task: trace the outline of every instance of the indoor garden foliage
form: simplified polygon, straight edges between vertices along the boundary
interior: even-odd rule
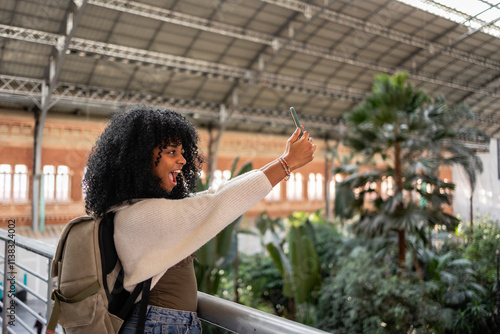
[[[340,223],[326,222],[319,212],[310,215],[300,212],[283,219],[269,217],[264,213],[259,220],[260,226],[274,226],[276,235],[282,236],[275,241],[267,232],[261,234],[264,246],[275,242],[281,246],[286,256],[292,258],[287,243],[296,237],[287,230],[301,225],[305,237],[312,242],[316,255],[304,262],[297,275],[310,279],[310,274],[315,273],[314,285],[308,284],[298,289],[307,289],[308,298],[302,299],[295,298],[302,292],[289,291],[285,284],[286,278],[280,263],[268,250],[252,255],[240,255],[238,273],[231,266],[222,272],[218,293],[220,297],[234,301],[236,281],[240,303],[270,313],[300,322],[333,333],[496,333],[496,249],[500,249],[500,229],[497,222],[484,217],[477,219],[473,242],[467,243],[467,235],[459,232],[432,232],[433,241],[425,245],[417,238],[409,235],[406,240],[410,251],[402,270],[394,259],[398,255],[397,236],[379,236],[372,238],[357,236],[351,231],[341,232]],[[420,274],[416,269],[416,262],[420,267]]]

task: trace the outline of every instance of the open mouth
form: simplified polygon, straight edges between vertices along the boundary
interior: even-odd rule
[[[172,184],[175,186],[177,185],[177,177],[179,174],[182,175],[182,171],[180,170],[175,170],[169,173],[169,178]]]

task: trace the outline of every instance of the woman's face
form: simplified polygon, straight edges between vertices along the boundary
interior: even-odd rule
[[[155,148],[153,151],[153,174],[157,176],[161,179],[161,187],[170,192],[177,184],[177,177],[180,172],[181,174],[182,167],[187,163],[183,156],[184,152],[181,144],[178,145],[170,144],[162,150],[160,159],[157,160],[160,152],[160,147]],[[156,165],[156,161],[159,163]]]

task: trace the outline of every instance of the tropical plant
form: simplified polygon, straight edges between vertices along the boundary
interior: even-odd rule
[[[283,279],[281,274],[272,260],[266,253],[261,253],[249,256],[242,255],[240,266],[239,277],[241,288],[241,297],[240,302],[244,305],[281,316],[288,316],[287,312],[288,298],[283,295]]]
[[[485,309],[488,313],[488,325],[489,331],[484,330],[483,333],[493,333],[495,326],[495,311],[498,307],[497,303],[497,299],[500,292],[497,283],[497,263],[500,259],[499,250],[500,252],[500,227],[499,222],[486,216],[477,218],[472,241],[466,247],[464,251],[464,257],[472,262],[476,274],[476,282],[485,287],[487,292],[479,302],[471,303],[476,312],[471,311],[463,316],[481,315],[480,309]],[[481,321],[469,321],[469,323],[481,323]],[[496,319],[498,325],[500,319]]]
[[[320,272],[320,277],[326,277],[330,275],[332,269],[335,268],[338,260],[343,254],[343,250],[346,239],[339,229],[340,222],[331,223],[323,219],[319,216],[315,216],[319,218],[313,221],[313,224],[315,232],[315,237],[314,242],[316,251],[318,255],[319,268]]]
[[[493,220],[487,216],[479,217],[474,234],[474,240],[466,246],[464,253],[464,257],[470,260],[474,265],[475,269],[478,273],[478,276],[483,284],[493,285],[496,280],[496,253],[500,248],[500,226],[498,221]]]
[[[459,224],[459,220],[443,211],[443,205],[450,205],[450,194],[454,187],[453,183],[443,181],[439,177],[439,168],[443,165],[463,163],[470,157],[474,157],[475,153],[458,140],[458,130],[450,127],[448,122],[450,117],[456,117],[461,108],[448,108],[444,100],[440,98],[433,101],[424,91],[415,89],[407,80],[407,73],[398,73],[391,77],[386,74],[376,76],[372,93],[360,104],[344,116],[349,130],[345,142],[355,153],[364,156],[364,164],[374,166],[368,170],[354,173],[343,180],[341,187],[347,187],[358,192],[357,197],[348,204],[360,217],[353,225],[353,229],[356,233],[370,236],[383,235],[396,232],[398,237],[398,263],[400,268],[404,267],[406,256],[406,233],[415,233],[427,244],[428,227],[444,224],[451,232]],[[394,193],[385,196],[370,185],[385,182],[390,179],[394,180]]]
[[[458,333],[492,333],[493,325],[493,307],[486,302],[488,293],[487,288],[476,281],[479,276],[474,270],[472,262],[461,257],[453,251],[446,252],[441,254],[429,249],[421,249],[419,253],[419,259],[423,264],[426,274],[426,280],[436,283],[436,288],[431,295],[441,304],[448,315],[443,321],[444,326],[449,332]]]
[[[265,245],[272,259],[283,278],[283,295],[288,298],[288,317],[294,321],[298,313],[301,321],[307,323],[312,323],[313,320],[309,311],[309,305],[314,299],[314,290],[320,285],[319,267],[318,256],[314,244],[314,230],[307,214],[303,212],[294,212],[288,218],[288,231],[284,238],[275,227],[283,227],[277,221],[262,214],[257,225],[261,228],[261,235],[265,234],[265,228],[273,240]],[[297,313],[297,305],[300,309]]]
[[[472,267],[472,262],[466,259],[461,258],[453,251],[442,254],[437,254],[432,249],[424,248],[419,251],[419,259],[423,262],[426,274],[426,279],[438,282],[442,285],[442,290],[439,296],[443,305],[450,306],[460,306],[470,301],[478,300],[486,291],[483,286],[474,282],[474,277],[476,274]]]

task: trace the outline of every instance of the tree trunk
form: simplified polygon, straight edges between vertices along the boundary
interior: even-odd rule
[[[471,188],[470,205],[470,240],[473,241],[473,193]]]
[[[296,316],[295,301],[293,297],[290,297],[289,299],[288,308],[290,313],[289,314],[288,319],[294,321],[296,320]]]
[[[234,285],[234,301],[235,303],[239,303],[239,294],[238,290],[239,286],[238,280],[239,276],[239,255],[237,251],[236,253],[234,263],[235,272]]]
[[[399,192],[401,196],[401,202],[397,204],[398,208],[403,208],[404,203],[403,202],[403,181],[401,155],[401,150],[399,142],[395,141],[395,164],[394,168],[395,174],[396,194]],[[398,229],[398,264],[399,268],[403,269],[404,268],[406,248],[405,239],[405,231],[402,229]],[[395,130],[395,139],[398,133],[398,128],[396,125]]]
[[[415,251],[413,251],[412,254],[415,267],[419,280],[422,281],[424,280],[424,276],[422,270],[422,269],[418,261],[418,259]]]
[[[405,232],[403,229],[399,229],[398,232],[398,265],[400,269],[404,269],[405,267],[404,265],[405,261],[406,247],[405,236]],[[397,275],[401,276],[401,273]]]

